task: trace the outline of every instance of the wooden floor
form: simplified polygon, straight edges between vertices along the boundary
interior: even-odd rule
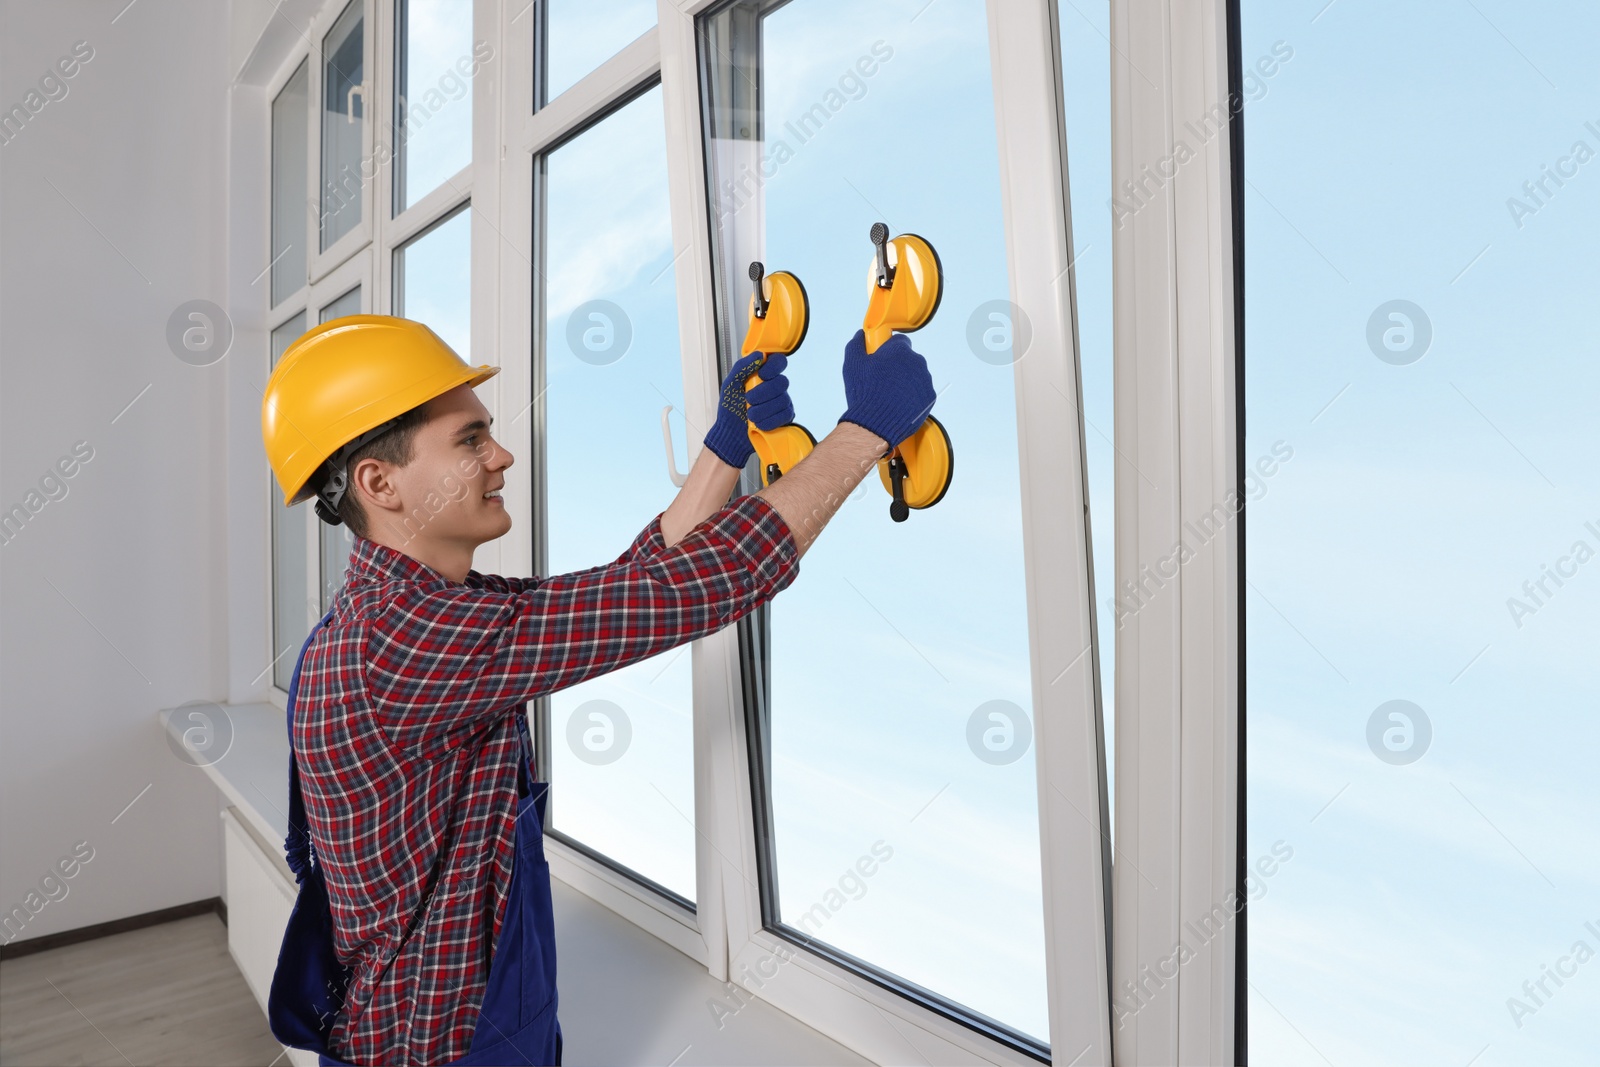
[[[287,1067],[288,1059],[270,1033],[265,1017],[227,951],[227,929],[215,914],[204,914],[0,962],[0,1065],[63,1067],[82,1065],[246,1065]]]

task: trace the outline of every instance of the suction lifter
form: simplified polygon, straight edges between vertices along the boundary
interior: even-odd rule
[[[782,271],[765,276],[763,263],[751,262],[749,273],[753,286],[747,331],[740,355],[762,352],[766,357],[776,353],[787,355],[798,349],[805,337],[809,322],[809,310],[806,292],[796,276]],[[811,452],[816,443],[811,433],[797,422],[764,432],[752,422],[747,424],[748,434],[759,458],[763,486],[775,481]],[[747,392],[761,382],[758,372],[750,375],[745,387]]]
[[[869,299],[863,324],[866,352],[873,353],[896,331],[913,332],[928,324],[939,307],[943,289],[942,264],[930,243],[915,233],[890,238],[888,227],[881,222],[873,224],[869,236],[874,247],[874,257],[869,269]],[[917,430],[877,464],[881,481],[892,498],[890,513],[895,522],[904,522],[911,509],[926,509],[944,497],[953,477],[953,447],[946,429],[931,414]]]

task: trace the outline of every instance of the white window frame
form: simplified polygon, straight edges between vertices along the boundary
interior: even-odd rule
[[[1146,980],[1185,938],[1196,953],[1116,1035],[1118,1064],[1235,1063],[1236,940],[1233,928],[1198,947],[1188,930],[1236,891],[1240,710],[1239,523],[1230,523],[1178,571],[1174,581],[1126,622],[1116,641],[1116,836],[1118,862],[1114,875],[1113,989]],[[1167,558],[1183,534],[1183,522],[1239,490],[1231,126],[1212,139],[1113,234],[1116,449],[1131,462],[1117,464],[1115,486],[1117,587]],[[1228,100],[1228,0],[1193,0],[1167,5],[1111,0],[1112,186],[1115,191],[1173,152],[1179,123]]]
[[[323,309],[359,285],[361,291],[360,314],[370,314],[376,303],[374,299],[372,251],[369,246],[351,256],[309,286],[307,329],[320,323]]]
[[[1052,1053],[1066,1063],[1139,1063],[1230,1062],[1234,1053],[1234,943],[1219,937],[1177,974],[1176,987],[1116,1031],[1107,998],[1174,947],[1184,922],[1205,913],[1233,887],[1236,854],[1238,703],[1237,531],[1229,527],[1202,558],[1183,567],[1173,596],[1143,609],[1117,640],[1116,852],[1136,862],[1110,868],[1103,835],[1095,653],[1074,659],[1093,634],[1081,414],[1055,391],[1079,397],[1056,0],[987,0],[1009,283],[1034,326],[1034,351],[1071,354],[1016,363],[1048,977]],[[282,0],[236,78],[230,105],[230,306],[237,358],[229,361],[230,700],[284,699],[259,670],[271,657],[270,473],[260,459],[259,412],[271,329],[306,307],[309,325],[346,276],[361,275],[366,310],[390,309],[394,250],[466,199],[471,201],[473,359],[503,368],[480,392],[507,447],[529,457],[544,423],[534,346],[542,341],[534,274],[533,159],[659,76],[662,86],[685,405],[691,421],[708,422],[719,378],[694,18],[714,0],[658,0],[658,24],[535,113],[532,18],[524,0],[473,0],[474,36],[496,50],[474,81],[473,163],[392,219],[392,158],[367,185],[362,224],[327,253],[318,253],[315,212],[307,220],[308,285],[272,309],[268,282],[251,283],[270,259],[270,103],[302,59],[309,59],[308,189],[320,202],[321,38],[345,5],[339,0]],[[1135,578],[1175,544],[1184,514],[1237,486],[1232,247],[1228,137],[1223,134],[1113,237],[1117,445],[1161,490],[1121,463],[1116,476],[1117,581]],[[692,646],[697,845],[695,910],[691,912],[559,840],[546,844],[554,875],[698,961],[721,981],[778,945],[761,924],[737,634],[733,627]],[[1175,116],[1191,116],[1227,97],[1226,0],[1161,7],[1111,0],[1113,189],[1169,150]],[[884,1063],[904,1060],[908,1039],[928,1062],[1037,1063],[1032,1057],[802,950],[783,980],[755,993],[858,1053]],[[367,143],[392,138],[394,40],[391,0],[366,0]],[[541,573],[532,522],[480,550],[473,566],[503,573]],[[531,461],[507,469],[507,503],[528,516],[543,490]]]

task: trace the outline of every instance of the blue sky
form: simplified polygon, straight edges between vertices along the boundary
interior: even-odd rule
[[[1245,110],[1248,458],[1283,440],[1294,450],[1248,513],[1249,857],[1282,840],[1295,849],[1250,914],[1251,1057],[1275,1064],[1495,1064],[1572,1062],[1594,1051],[1593,1020],[1600,1015],[1600,969],[1592,962],[1534,1006],[1520,987],[1583,941],[1600,952],[1584,921],[1600,923],[1595,640],[1600,611],[1600,563],[1588,563],[1517,627],[1506,602],[1583,539],[1600,552],[1600,495],[1595,303],[1600,286],[1600,159],[1584,164],[1519,226],[1506,202],[1582,142],[1600,154],[1600,78],[1592,56],[1600,15],[1578,3],[1404,5],[1243,2],[1242,41],[1247,66],[1282,42],[1293,50]],[[1431,722],[1432,742],[1414,763],[1388,764],[1369,749],[1365,727],[1380,703],[1411,700]],[[1420,306],[1433,337],[1421,359],[1397,364],[1376,357],[1366,338],[1369,318],[1392,299]],[[1515,996],[1537,1010],[1516,1022],[1506,1000]]]

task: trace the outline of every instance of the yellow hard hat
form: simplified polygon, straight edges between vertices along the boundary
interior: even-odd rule
[[[389,422],[408,411],[460,385],[476,386],[499,372],[500,368],[486,365],[471,367],[426,325],[403,318],[379,315],[351,315],[330,320],[309,330],[293,342],[278,361],[269,378],[262,400],[262,430],[266,454],[288,506],[317,494],[311,478],[323,464],[342,450],[347,454],[387,429]]]

